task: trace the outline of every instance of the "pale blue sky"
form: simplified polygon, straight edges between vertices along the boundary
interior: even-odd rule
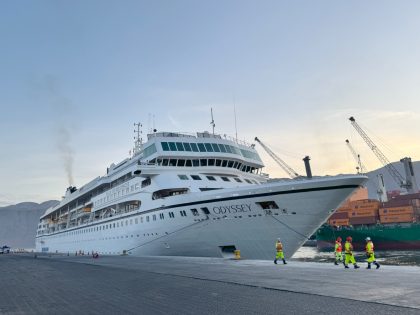
[[[41,201],[60,198],[68,184],[57,141],[63,140],[62,127],[70,133],[70,148],[74,157],[74,182],[77,187],[103,173],[108,165],[126,157],[132,145],[132,123],[140,120],[147,128],[150,115],[154,115],[157,130],[192,131],[210,130],[210,106],[214,109],[217,132],[235,135],[233,103],[236,103],[239,138],[251,141],[257,135],[298,171],[303,172],[302,156],[311,155],[314,174],[353,173],[354,163],[344,144],[345,138],[350,138],[371,170],[381,166],[352,129],[347,119],[351,114],[386,147],[385,152],[392,161],[407,155],[418,161],[420,157],[420,57],[420,1],[96,1],[85,1],[0,1],[0,146],[0,205],[25,201]],[[265,171],[275,176],[284,176],[283,172],[259,149],[267,167]]]

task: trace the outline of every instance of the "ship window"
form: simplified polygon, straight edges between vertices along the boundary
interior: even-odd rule
[[[164,214],[162,213],[160,213],[160,219],[164,219]]]
[[[174,213],[173,212],[169,212],[169,216],[170,218],[174,218]]]
[[[203,166],[207,166],[207,159],[200,159],[200,165]]]
[[[226,153],[227,151],[224,144],[219,144],[219,149],[220,147],[221,152]]]
[[[166,159],[163,159],[162,162],[162,166],[168,166],[168,161],[170,160]]]
[[[203,145],[205,145],[207,152],[213,152],[214,151],[210,143],[206,143]]]
[[[146,216],[146,222],[149,222],[149,216]]]
[[[242,164],[243,163],[237,163],[239,164],[235,167],[239,170],[241,168]]]
[[[230,145],[225,145],[225,147],[228,153],[233,153],[232,148]]]
[[[185,149],[185,151],[191,151],[191,147],[189,143],[183,143],[183,145]]]
[[[197,175],[191,175],[191,178],[194,180],[201,180],[201,177]]]
[[[222,163],[222,167],[227,167],[228,160],[227,162],[227,160],[223,160]]]
[[[235,177],[234,180],[237,182],[242,182],[241,179]]]
[[[222,161],[220,159],[216,159],[216,163],[215,161],[216,165],[217,166],[221,166]]]
[[[141,182],[141,187],[143,188],[147,186],[151,185],[151,179],[149,178],[146,179]]]
[[[279,209],[278,204],[277,206],[276,202],[272,201],[266,201],[264,202],[257,202],[255,203],[259,205],[263,208],[261,209]]]
[[[126,220],[125,224],[127,227],[128,223],[128,220]]]
[[[176,164],[177,160],[175,159],[170,159],[169,162],[169,166],[176,166]]]
[[[115,228],[115,223],[113,223],[113,228]]]
[[[186,160],[185,166],[188,167],[192,167],[192,161],[190,160]]]
[[[140,222],[143,223],[143,217],[140,217]]]
[[[231,168],[233,167],[234,163],[233,161],[228,161],[228,167]]]
[[[220,152],[220,151],[219,147],[217,143],[212,143],[213,150],[216,152]]]
[[[177,145],[173,142],[170,142],[168,143],[171,151],[177,151],[176,146]]]
[[[215,164],[215,160],[213,159],[209,159],[208,162],[208,166],[214,166]]]
[[[249,179],[245,179],[246,182],[250,184],[252,184],[252,183]]]
[[[133,223],[133,219],[130,219],[130,225],[134,224]]]
[[[199,165],[199,160],[197,159],[193,160],[192,159],[192,163],[194,167],[198,167]]]
[[[199,152],[199,150],[196,143],[190,143],[191,147],[193,152]]]
[[[178,175],[178,177],[182,180],[188,180],[188,177],[185,175]]]
[[[213,176],[206,176],[208,180],[212,181],[216,181],[216,178]]]
[[[210,212],[208,208],[206,207],[204,207],[200,209],[205,213],[203,214],[207,214],[206,215],[210,214]]]
[[[228,177],[221,177],[223,181],[229,182],[230,181]]]
[[[185,166],[185,160],[181,159],[179,159],[177,165],[178,167],[182,167]]]
[[[198,209],[190,209],[193,215],[194,216],[198,216],[199,214],[197,210]]]
[[[153,217],[153,221],[156,221],[156,215],[155,214],[151,217]]]
[[[203,143],[198,143],[198,147],[200,152],[206,152],[206,151],[205,147]]]
[[[184,148],[181,142],[176,142],[176,146],[178,151],[184,151]]]

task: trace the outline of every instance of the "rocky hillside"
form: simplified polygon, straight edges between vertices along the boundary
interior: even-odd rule
[[[387,170],[383,166],[382,168],[372,171],[366,174],[370,178],[366,185],[368,189],[369,194],[369,198],[377,199],[378,197],[376,191],[377,191],[378,183],[377,174],[383,174],[386,188],[387,191],[395,190],[399,190],[401,189],[398,185],[393,179]],[[418,161],[413,163],[414,172],[416,176],[417,183],[420,187],[420,162]],[[392,163],[404,178],[405,174],[403,164],[400,162],[394,162]]]
[[[7,245],[13,248],[35,248],[35,236],[40,216],[50,207],[59,202],[52,200],[39,204],[31,202],[26,202],[4,207],[0,207],[0,245]]]

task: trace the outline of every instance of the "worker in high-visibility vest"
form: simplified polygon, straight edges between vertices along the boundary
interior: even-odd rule
[[[278,239],[277,240],[275,245],[276,249],[276,256],[274,261],[275,265],[279,259],[282,259],[284,265],[288,263],[285,261],[283,250],[283,244],[281,242],[280,238]]]
[[[371,269],[371,265],[372,263],[376,265],[376,269],[380,268],[380,266],[376,261],[374,253],[374,246],[372,241],[371,241],[370,237],[367,237],[366,240],[366,253],[368,265],[367,269]]]
[[[350,236],[346,238],[345,249],[345,262],[344,264],[345,268],[349,268],[348,264],[351,263],[353,264],[355,269],[361,268],[357,265],[357,264],[353,255],[353,249],[352,240],[352,236],[351,238]]]
[[[339,265],[339,262],[344,263],[342,252],[342,238],[338,236],[335,242],[335,250],[334,248],[335,256],[335,260],[334,264],[337,265]]]

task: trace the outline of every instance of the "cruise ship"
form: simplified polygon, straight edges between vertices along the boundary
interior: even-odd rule
[[[154,132],[147,135],[147,140],[144,144],[138,136],[131,156],[117,164],[111,164],[105,174],[78,188],[69,186],[63,199],[55,206],[50,208],[41,216],[36,235],[36,248],[38,252],[73,254],[77,253],[110,255],[159,256],[230,257],[234,251],[239,250],[242,257],[248,259],[273,259],[275,252],[275,242],[279,237],[284,245],[286,258],[291,256],[327,219],[333,211],[357,188],[368,178],[360,175],[347,175],[277,180],[271,180],[262,171],[264,165],[254,146],[229,137],[206,132],[190,133]]]

